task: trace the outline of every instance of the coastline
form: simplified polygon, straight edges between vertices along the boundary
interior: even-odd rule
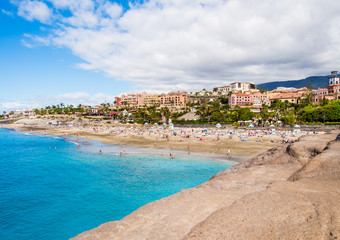
[[[192,158],[194,157],[202,159],[206,159],[211,160],[211,159],[218,160],[240,163],[249,160],[252,156],[239,156],[235,155],[231,157],[231,158],[223,154],[214,154],[209,152],[203,151],[186,151],[182,149],[174,148],[161,148],[149,147],[143,143],[132,145],[126,145],[116,144],[120,142],[113,142],[108,139],[104,136],[90,135],[86,135],[87,139],[78,136],[83,136],[81,132],[73,133],[72,135],[68,135],[66,138],[61,134],[65,131],[48,131],[49,129],[44,129],[40,128],[38,129],[30,127],[31,128],[20,128],[20,132],[31,133],[37,133],[42,135],[40,136],[54,136],[65,139],[66,141],[70,140],[75,143],[81,145],[91,145],[93,141],[103,144],[105,146],[102,148],[98,146],[95,148],[106,154],[107,150],[102,150],[110,146],[120,148],[118,152],[116,148],[115,151],[109,150],[110,154],[117,154],[122,153],[125,148],[127,154],[146,154],[164,156],[168,156],[171,152],[174,156],[184,158]],[[5,129],[10,129],[14,130],[19,131],[17,127],[6,126]],[[71,137],[72,139],[68,138]]]
[[[198,137],[185,138],[178,136],[171,136],[169,139],[146,135],[127,134],[115,135],[109,131],[95,132],[74,127],[70,128],[51,128],[43,126],[34,126],[19,124],[8,124],[2,126],[27,132],[35,132],[61,136],[69,136],[81,138],[88,140],[94,140],[108,145],[131,146],[143,148],[164,150],[165,151],[173,151],[177,150],[185,152],[206,154],[219,156],[228,158],[228,150],[230,149],[233,156],[246,157],[253,157],[281,144],[281,138],[277,135],[264,135],[259,138],[256,136],[247,136],[247,141],[241,141],[236,135],[230,139],[223,135],[218,141],[215,136],[206,136],[202,142]],[[295,140],[303,134],[298,135],[290,138]],[[241,162],[244,160],[235,158],[234,161]],[[257,140],[261,138],[261,142]]]
[[[96,228],[80,234],[72,239],[139,239],[233,239],[237,238],[250,239],[275,239],[279,238],[296,239],[323,239],[330,235],[340,237],[340,207],[338,200],[340,196],[340,142],[335,140],[340,131],[334,131],[328,134],[308,135],[301,134],[298,140],[288,144],[283,144],[276,142],[275,146],[246,161],[241,161],[236,165],[215,175],[208,181],[196,187],[182,191],[169,197],[144,205],[121,220],[105,223]],[[64,135],[94,140],[100,139],[102,143],[110,142],[112,144],[110,133],[91,133],[74,129],[52,129],[29,127],[24,130],[29,131],[57,135]],[[223,145],[227,142],[231,145],[232,141],[215,141],[209,138],[206,142],[196,141],[191,146],[201,147],[200,152],[212,152],[209,147],[214,144],[224,151]],[[183,147],[183,142],[176,139],[151,141],[147,138],[140,138],[139,144],[149,147],[146,151],[151,150],[150,143],[161,142],[173,145],[166,150],[175,151],[178,143]],[[254,146],[246,145],[257,138],[249,138],[249,141],[237,143],[237,139],[232,139],[235,145]],[[129,140],[128,136],[114,136],[116,141],[123,139],[120,143]],[[260,145],[264,142],[252,142]],[[322,228],[318,226],[327,226]]]
[[[145,205],[121,220],[105,223],[96,228],[80,234],[72,239],[76,240],[113,239],[208,239],[334,239],[340,238],[340,204],[338,200],[340,196],[340,142],[335,140],[340,131],[334,131],[329,134],[302,137],[296,142],[271,149],[251,159],[219,173],[208,181],[196,187],[184,190],[171,196]]]

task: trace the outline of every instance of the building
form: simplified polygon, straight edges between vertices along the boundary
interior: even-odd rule
[[[332,71],[331,73],[331,77],[329,79],[328,93],[330,95],[332,95],[334,100],[339,100],[340,98],[340,78],[337,71]]]
[[[262,103],[263,104],[270,106],[270,101],[266,93],[256,92],[255,93],[251,93],[253,97],[253,106],[255,106],[262,107]]]
[[[229,100],[228,103],[230,107],[234,108],[236,105],[241,106],[251,106],[253,102],[253,95],[241,93],[235,93],[235,92],[229,96]]]
[[[121,98],[119,97],[115,97],[114,105],[115,104],[117,106],[120,104],[121,100]]]
[[[312,101],[313,104],[320,104],[321,101],[325,98],[329,99],[330,96],[328,94],[328,89],[326,88],[320,88],[318,89],[313,92]],[[330,97],[333,98],[333,96]]]
[[[143,105],[142,94],[140,93],[130,93],[126,94],[122,94],[120,98],[121,98],[121,101],[119,102],[119,106],[124,106],[128,107],[137,106],[141,106]]]
[[[279,88],[281,89],[275,89],[271,91],[267,92],[268,99],[272,102],[275,100],[279,100],[283,102],[298,103],[300,99],[305,97],[307,92],[310,91],[305,87],[303,88],[296,89],[294,88],[288,88],[290,89],[284,88],[285,89]]]
[[[35,114],[34,110],[24,110],[22,111],[23,117],[26,117],[35,116]]]
[[[186,92],[170,92],[167,94],[161,94],[159,97],[159,99],[161,107],[185,107],[187,102],[187,97],[188,97]]]
[[[158,94],[148,94],[144,93],[143,98],[143,105],[150,106],[158,105],[160,104],[160,100]]]
[[[120,98],[116,97],[116,105],[120,107],[135,107],[154,106],[158,105],[162,107],[181,107],[186,106],[187,100],[187,93],[185,92],[170,92],[166,94],[165,93],[159,94],[161,95],[155,94],[148,94],[145,92],[141,93],[134,93],[122,94]],[[117,99],[121,99],[118,102]]]
[[[320,104],[320,103],[324,98],[329,100],[330,101],[335,100],[339,100],[340,98],[340,78],[337,71],[333,71],[332,70],[331,75],[329,78],[329,84],[327,88],[320,89],[320,88],[313,92],[312,101],[313,104]]]
[[[248,91],[256,92],[259,91],[256,87],[255,83],[243,82],[234,82],[229,85],[221,86],[223,87],[218,87],[214,88],[214,91],[225,93],[234,92],[239,92],[244,93]]]

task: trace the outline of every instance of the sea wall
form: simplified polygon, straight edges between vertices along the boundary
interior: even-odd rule
[[[149,239],[203,239],[325,239],[340,239],[340,141],[335,140],[340,132],[334,132],[327,134],[303,136],[296,142],[292,144],[283,144],[249,160],[217,174],[207,182],[194,188],[184,190],[172,196],[148,204],[140,208],[121,220],[106,223],[96,228],[76,236],[74,240],[84,239],[88,240],[123,239],[133,240]]]

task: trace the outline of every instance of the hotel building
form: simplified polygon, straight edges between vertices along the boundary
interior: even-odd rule
[[[139,107],[148,106],[159,105],[162,107],[185,107],[187,102],[187,93],[185,92],[170,92],[166,94],[165,93],[159,94],[161,95],[155,94],[148,94],[145,92],[141,93],[134,93],[122,94],[120,98],[115,98],[120,100],[116,101],[116,105],[122,107],[120,106],[133,107]]]
[[[235,92],[235,93],[239,92],[243,93],[251,91],[254,92],[256,92],[260,90],[256,89],[256,85],[254,83],[244,82],[234,82],[234,83],[220,87],[216,87],[215,90],[227,93],[231,92]]]

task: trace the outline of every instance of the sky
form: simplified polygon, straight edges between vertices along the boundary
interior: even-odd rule
[[[74,104],[96,105],[104,102],[113,103],[115,97],[122,93],[144,91],[156,93],[183,90],[190,92],[225,85],[235,81],[245,81],[259,83],[275,81],[301,79],[309,76],[326,75],[335,70],[340,70],[340,1],[327,0],[175,0],[15,0],[0,0],[0,7],[0,112],[16,109],[27,109],[61,103]]]

